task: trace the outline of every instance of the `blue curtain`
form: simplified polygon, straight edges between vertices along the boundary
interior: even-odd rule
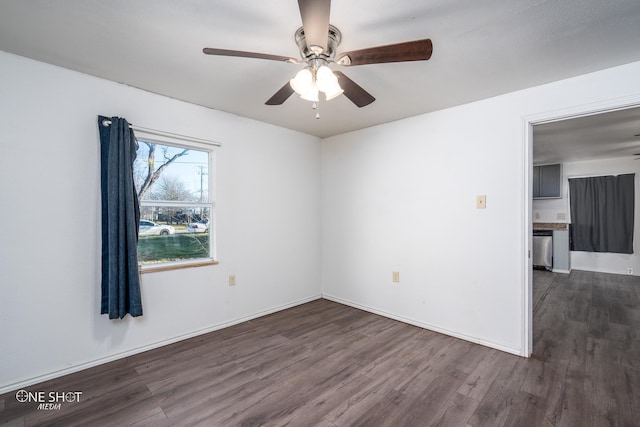
[[[138,199],[133,178],[133,163],[136,156],[137,142],[128,122],[124,118],[99,116],[98,121],[101,149],[101,186],[102,208],[102,283],[101,314],[108,314],[110,319],[123,318],[128,314],[134,317],[143,315],[140,288],[140,278],[137,257],[137,246],[140,215]]]

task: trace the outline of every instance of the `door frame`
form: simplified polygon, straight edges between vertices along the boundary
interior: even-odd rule
[[[524,244],[523,257],[523,276],[522,309],[523,316],[522,323],[523,327],[522,334],[522,356],[531,357],[533,350],[533,307],[532,303],[533,267],[531,258],[533,213],[532,209],[533,199],[533,126],[541,124],[600,114],[614,111],[640,107],[640,94],[632,96],[612,99],[600,102],[581,105],[523,116],[523,129],[524,145],[523,168],[524,197],[523,206],[524,215],[523,240]]]

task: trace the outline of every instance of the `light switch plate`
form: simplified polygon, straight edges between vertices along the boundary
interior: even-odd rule
[[[476,198],[476,208],[479,209],[485,209],[486,207],[486,195],[478,195]]]

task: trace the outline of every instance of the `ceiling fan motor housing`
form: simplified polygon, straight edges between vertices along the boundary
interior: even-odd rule
[[[328,62],[333,61],[342,38],[341,32],[337,28],[332,25],[329,25],[329,29],[327,45],[327,49],[319,53],[314,52],[312,48],[307,45],[306,39],[303,27],[300,27],[295,33],[295,41],[299,48],[302,59],[306,62],[315,59],[323,59]]]

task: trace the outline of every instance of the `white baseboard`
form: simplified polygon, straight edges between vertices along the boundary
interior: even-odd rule
[[[499,344],[463,334],[433,325],[383,311],[346,300],[331,295],[323,294],[322,298],[363,310],[369,312],[385,317],[435,332],[450,336],[498,350],[519,356],[527,357],[523,349],[509,347]]]
[[[569,274],[570,274],[571,270],[552,269],[553,274],[554,273]]]
[[[147,345],[83,363],[59,370],[5,385],[0,387],[0,394],[19,390],[27,387],[36,384],[100,365],[171,344],[228,327],[270,314],[300,305],[322,298],[319,294],[286,304],[274,307],[246,316],[215,325],[185,334],[170,338]]]

